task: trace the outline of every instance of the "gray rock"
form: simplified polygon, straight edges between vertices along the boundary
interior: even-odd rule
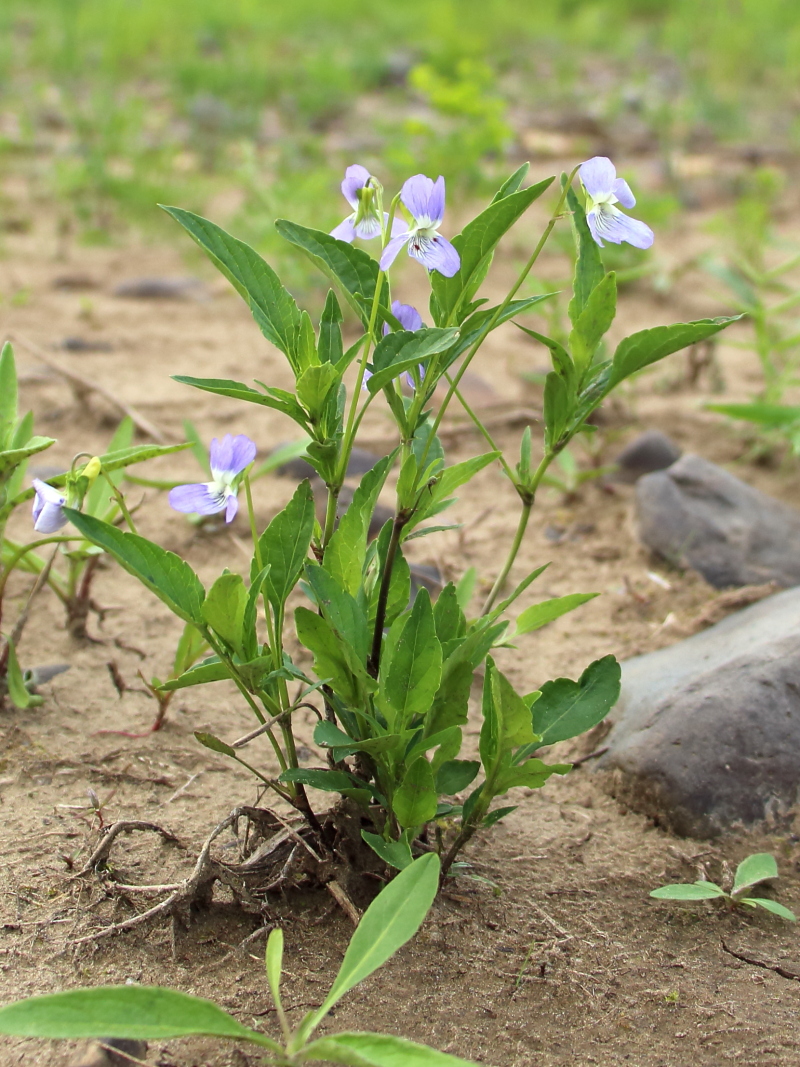
[[[656,429],[640,434],[621,451],[614,462],[617,469],[614,476],[616,481],[631,484],[637,481],[643,475],[668,468],[680,458],[681,450],[667,435]]]
[[[113,295],[120,298],[150,300],[190,300],[203,301],[208,299],[207,289],[199,279],[188,277],[140,277],[124,281],[113,288]]]
[[[349,458],[346,476],[350,478],[363,475],[373,468],[382,457],[361,448],[354,447]],[[291,478],[299,482],[306,478],[312,478],[316,476],[314,468],[303,457],[296,457],[277,467],[275,473],[280,476]]]
[[[733,615],[705,631],[665,649],[623,662],[621,696],[613,714],[614,725],[607,739],[608,751],[597,763],[597,768],[613,771],[612,790],[634,808],[680,834],[702,837],[713,836],[738,825],[750,826],[787,816],[800,795],[800,589],[790,589],[765,599]]]
[[[688,566],[700,572],[711,585],[722,588],[775,581],[784,587],[800,583],[800,512],[756,490],[722,468],[696,455],[686,454],[666,470],[644,476],[636,484],[636,498],[640,537],[643,543],[677,566]]]

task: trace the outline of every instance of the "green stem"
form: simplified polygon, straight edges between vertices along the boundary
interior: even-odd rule
[[[512,483],[517,487],[517,479],[515,473],[506,460],[502,450],[496,443],[478,415],[468,403],[459,389],[455,388],[454,395],[478,430],[490,446],[492,450],[500,453],[498,460]],[[450,385],[454,384],[449,374],[445,372],[445,377]]]
[[[470,348],[453,380],[434,421],[430,438],[419,467],[424,465],[430,443],[437,432],[449,404],[461,379],[478,350],[522,285],[539,257],[556,223],[561,216],[568,192],[579,169],[580,164],[573,169],[563,187],[555,209],[545,229],[532,254],[508,294],[484,327],[479,336]]]
[[[27,553],[48,544],[66,543],[75,541],[78,537],[60,536],[41,539],[30,543],[23,546],[14,553],[0,574],[0,602],[4,593],[5,587],[12,571],[23,557]]]
[[[247,473],[244,478],[244,482],[250,529],[254,548],[254,557],[256,561],[257,570],[259,574],[263,567],[260,545],[253,504],[249,475]]]
[[[132,533],[136,534],[138,533],[126,503],[123,496],[106,471],[103,468],[102,473],[105,478],[120,509]]]

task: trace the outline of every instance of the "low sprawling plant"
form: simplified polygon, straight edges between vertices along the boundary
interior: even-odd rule
[[[359,1032],[330,1033],[313,1040],[314,1033],[336,1005],[350,991],[391,958],[416,933],[428,913],[438,888],[439,859],[430,853],[414,861],[379,893],[361,918],[334,981],[320,1006],[304,1015],[296,1027],[291,1026],[281,996],[283,930],[275,927],[268,936],[265,961],[267,981],[280,1025],[280,1035],[271,1036],[246,1026],[209,1000],[159,987],[128,985],[87,988],[28,998],[0,1009],[0,1034],[57,1039],[125,1039],[147,1041],[193,1036],[207,1036],[247,1042],[265,1049],[263,1063],[287,1066],[319,1060],[361,1067],[458,1067],[469,1062],[394,1035]]]
[[[388,865],[403,870],[421,848],[439,852],[445,874],[474,833],[514,809],[492,805],[516,786],[537,788],[570,765],[544,763],[537,750],[585,731],[604,718],[619,694],[619,667],[612,655],[591,663],[578,681],[560,678],[527,695],[518,694],[496,664],[492,654],[595,596],[582,592],[541,601],[509,620],[511,607],[544,569],[541,565],[504,595],[536,498],[551,464],[578,433],[592,433],[591,416],[612,390],[641,369],[722,329],[731,319],[709,319],[644,330],[624,339],[607,359],[602,341],[617,311],[615,274],[604,272],[600,251],[604,241],[649,247],[653,232],[614,205],[634,206],[634,197],[609,160],[597,157],[563,177],[551,218],[508,294],[494,306],[481,293],[499,241],[553,182],[552,177],[523,189],[527,165],[516,171],[452,244],[440,234],[445,204],[444,178],[411,177],[387,204],[379,181],[362,166],[349,167],[341,187],[352,211],[331,235],[280,219],[276,230],[330,278],[344,299],[356,337],[344,340],[345,315],[335,292],[329,290],[317,328],[259,254],[209,221],[177,207],[167,208],[246,301],[263,335],[283,353],[295,378],[294,391],[225,379],[175,378],[191,387],[280,411],[308,438],[305,456],[328,490],[323,522],[317,521],[310,482],[302,481],[288,505],[263,530],[256,526],[249,473],[258,449],[244,433],[213,440],[209,455],[211,481],[171,488],[169,502],[181,512],[234,518],[243,486],[254,551],[247,576],[226,569],[207,590],[188,563],[158,545],[69,503],[62,512],[86,539],[112,556],[201,635],[213,654],[157,688],[164,692],[231,679],[260,725],[233,744],[204,732],[196,735],[205,746],[242,763],[242,748],[267,739],[278,771],[245,763],[265,785],[302,814],[323,858],[337,849],[332,813],[314,810],[306,787],[339,794],[348,810],[360,812],[362,840]],[[462,377],[490,332],[534,309],[548,294],[517,297],[555,225],[564,218],[572,221],[576,254],[568,345],[525,329],[553,358],[543,392],[543,442],[534,449],[530,427],[523,433],[518,462],[510,461],[458,389]],[[519,498],[521,518],[481,611],[470,616],[464,585],[447,584],[434,603],[424,587],[411,599],[406,545],[448,527],[437,523],[461,485],[496,463]],[[358,430],[366,413],[381,396],[397,428],[397,447],[365,474],[340,520],[340,496]],[[481,455],[448,465],[438,432],[452,400],[460,402],[490,448]],[[391,289],[391,267],[404,246],[430,278],[429,325]],[[311,708],[318,718],[313,741],[327,752],[327,767],[300,767],[293,719],[299,708]],[[483,671],[479,752],[462,753],[473,679]],[[395,513],[370,542],[369,525],[390,475],[394,477]],[[286,647],[290,622],[314,669]],[[379,258],[353,245],[356,238],[378,240]],[[343,379],[353,364],[355,374],[349,395]],[[579,170],[586,201],[572,188]]]
[[[662,886],[650,892],[650,896],[657,899],[676,901],[723,900],[731,907],[742,906],[756,909],[760,908],[787,920],[796,921],[796,917],[792,911],[778,902],[769,898],[752,896],[752,892],[758,886],[778,877],[777,865],[773,855],[766,853],[757,853],[749,856],[738,865],[730,892],[725,892],[720,886],[709,880],[699,880],[693,883],[681,883]]]
[[[18,382],[13,348],[7,342],[0,353],[0,628],[4,623],[4,606],[9,578],[15,570],[36,576],[30,599],[46,584],[63,604],[69,631],[76,637],[86,636],[86,621],[91,610],[98,610],[92,598],[92,583],[101,549],[75,532],[63,532],[67,520],[61,507],[68,503],[109,525],[118,521],[128,509],[118,488],[128,466],[157,456],[174,452],[187,446],[134,445],[132,420],[124,419],[113,436],[106,453],[100,457],[76,456],[71,469],[50,479],[48,483],[34,479],[32,487],[25,487],[28,460],[56,444],[53,438],[34,435],[32,411],[20,415],[18,403]],[[26,605],[5,637],[0,633],[0,705],[6,696],[19,708],[42,702],[33,692],[38,677],[34,671],[22,671],[16,649],[29,615]],[[22,542],[7,536],[8,521],[16,508],[32,501],[35,538]],[[52,545],[53,550],[47,559],[39,553]]]

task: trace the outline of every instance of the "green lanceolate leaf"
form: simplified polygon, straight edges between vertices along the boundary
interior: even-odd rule
[[[368,629],[366,614],[355,598],[341,588],[334,578],[319,565],[308,563],[305,570],[307,580],[323,616],[340,638],[352,651],[357,662],[365,662],[369,651],[370,635]]]
[[[318,347],[318,356],[321,363],[329,362],[337,365],[343,358],[343,346],[341,326],[343,318],[340,306],[333,290],[329,290],[320,323]],[[344,367],[338,368],[343,371]]]
[[[405,829],[413,828],[424,824],[434,817],[437,809],[438,799],[432,768],[428,760],[423,756],[419,756],[408,768],[400,786],[393,798],[392,807],[399,824]]]
[[[161,691],[168,692],[207,683],[229,679],[231,675],[226,665],[221,661],[215,658],[212,662],[201,663],[187,670],[177,678],[165,681],[157,688]]]
[[[570,395],[563,377],[555,372],[551,372],[546,375],[543,399],[543,411],[545,427],[545,445],[548,451],[555,449],[562,441],[571,422],[575,407],[574,397]]]
[[[503,183],[493,198],[492,204],[518,191],[530,168],[529,162],[525,162]]]
[[[706,410],[717,412],[731,417],[748,421],[766,428],[784,430],[795,426],[800,420],[800,407],[795,406],[762,402],[752,402],[754,403],[710,404],[705,405]]]
[[[365,912],[351,940],[336,978],[323,1004],[312,1017],[311,1026],[315,1026],[342,997],[388,960],[417,932],[428,912],[438,889],[440,862],[436,854],[428,853],[413,862],[382,890]]]
[[[397,732],[405,729],[412,717],[428,711],[441,681],[442,665],[442,647],[436,636],[432,607],[428,591],[424,587],[418,593],[411,611],[407,616],[398,618],[392,625],[384,648],[380,674],[379,700],[391,732]]]
[[[65,514],[84,537],[113,556],[122,567],[137,578],[183,620],[202,627],[205,621],[202,612],[205,589],[190,565],[173,553],[136,534],[126,533],[109,524],[71,508],[64,508]]]
[[[594,289],[598,286],[605,276],[600,250],[589,229],[584,209],[576,193],[570,188],[567,195],[567,205],[571,215],[574,235],[577,247],[577,255],[573,287],[573,297],[567,309],[570,320],[575,327],[584,310]]]
[[[757,853],[749,856],[738,865],[735,875],[732,893],[734,897],[743,893],[750,888],[762,882],[778,878],[777,864],[774,857],[768,853]]]
[[[298,357],[298,340],[301,328],[301,312],[293,298],[283,286],[277,275],[254,249],[233,237],[210,221],[177,207],[164,207],[165,211],[178,221],[247,302],[258,325],[265,337],[286,355],[296,372],[303,370],[303,363]]]
[[[605,276],[594,288],[576,322],[570,336],[569,346],[580,375],[591,363],[600,341],[612,324],[616,313],[616,275],[612,272]]]
[[[7,662],[6,684],[9,698],[14,706],[21,710],[39,706],[43,703],[43,698],[29,692],[25,685],[23,673],[20,667],[13,642],[8,638],[7,653],[8,657]]]
[[[22,446],[0,452],[0,478],[3,478],[19,464],[26,460],[31,456],[45,450],[55,443],[55,439],[35,435]]]
[[[534,732],[542,737],[537,747],[549,745],[581,734],[604,719],[618,699],[620,686],[620,668],[614,656],[610,655],[593,662],[583,673],[578,682],[563,678],[546,682],[541,688],[541,695],[534,704],[532,710],[532,724]]]
[[[473,1063],[393,1035],[354,1032],[337,1034],[317,1040],[303,1049],[303,1059],[323,1060],[355,1067],[478,1067]]]
[[[755,905],[771,913],[790,921],[797,921],[794,913],[788,908],[776,901],[767,898],[747,897],[742,899],[741,903],[746,903]]]
[[[314,501],[309,481],[301,482],[288,505],[274,517],[260,537],[259,544],[262,565],[270,569],[264,580],[264,589],[274,609],[280,612],[288,596],[295,586],[305,564],[307,558],[315,521]]]
[[[201,732],[195,732],[194,736],[199,743],[210,750],[227,756],[231,758],[236,758],[236,753],[234,748],[222,741],[211,733],[199,731]]]
[[[530,710],[508,680],[496,667],[492,658],[488,656],[483,694],[483,723],[481,731],[479,747],[481,759],[487,778],[491,775],[501,758],[515,748],[535,742]]]
[[[394,458],[394,454],[385,457],[363,476],[350,505],[342,518],[325,551],[323,565],[341,587],[354,596],[359,591],[366,554],[369,525],[376,503]]]
[[[571,764],[546,764],[538,758],[530,758],[521,763],[512,763],[510,759],[505,757],[498,772],[493,778],[491,791],[493,796],[500,796],[513,787],[541,788],[553,774],[565,775],[571,770]]]
[[[343,772],[336,770],[294,767],[286,770],[279,777],[278,782],[298,782],[323,791],[338,792],[356,787],[363,783]]]
[[[609,391],[627,377],[673,353],[711,337],[742,317],[734,316],[707,319],[658,327],[638,332],[624,339],[618,346],[614,354],[605,391]]]
[[[18,405],[18,386],[14,354],[11,344],[7,341],[0,352],[0,453],[10,447],[17,421]]]
[[[341,287],[344,295],[364,324],[368,326],[379,270],[378,262],[364,251],[321,231],[309,228],[284,220],[277,220],[275,226],[278,233],[287,240],[304,251],[324,274]],[[384,286],[380,302],[387,307],[388,286]]]
[[[370,393],[375,394],[401,373],[412,369],[432,356],[449,348],[457,339],[458,331],[454,329],[437,329],[433,328],[414,331],[395,331],[381,338],[375,348],[372,358],[373,373],[367,384]]]
[[[295,613],[295,625],[299,640],[314,655],[314,670],[319,679],[328,681],[334,692],[348,705],[360,707],[369,684],[365,669],[348,657],[344,644],[327,621],[307,608],[299,607]]]
[[[228,573],[220,576],[209,589],[202,605],[202,614],[207,624],[234,650],[241,653],[243,649],[243,626],[248,597],[242,577],[238,574]]]
[[[153,1041],[195,1035],[221,1037],[250,1041],[280,1052],[280,1047],[268,1038],[244,1026],[212,1002],[165,988],[132,984],[81,989],[29,998],[0,1008],[0,1034],[65,1040],[114,1038]]]
[[[524,634],[540,628],[559,617],[571,611],[599,595],[595,592],[586,594],[571,594],[561,597],[553,598],[531,606],[523,611],[517,619],[515,633],[509,637],[513,637]]]
[[[437,477],[435,484],[427,489],[422,495],[419,507],[412,520],[404,529],[404,536],[408,536],[412,529],[424,520],[432,517],[446,508],[452,501],[451,494],[459,487],[472,479],[478,472],[491,463],[499,456],[500,452],[489,452],[446,468]]]
[[[517,323],[517,327],[529,336],[546,346],[550,350],[554,372],[563,378],[569,396],[573,395],[577,388],[577,377],[575,367],[571,356],[560,342],[521,325]]]
[[[694,883],[682,883],[663,886],[650,892],[651,897],[658,899],[685,901],[701,900],[725,897],[726,895],[722,889],[714,883],[705,881],[699,881]]]
[[[494,201],[464,228],[463,232],[452,240],[459,253],[461,262],[460,270],[450,279],[435,271],[431,275],[431,286],[439,306],[442,325],[458,321],[458,310],[470,301],[480,285],[488,270],[493,252],[500,240],[517,221],[532,203],[552,184],[552,177],[526,189],[510,193]]]
[[[215,394],[249,402],[276,410],[288,416],[310,434],[308,415],[298,402],[294,395],[285,391],[264,386],[265,392],[261,392],[243,383],[227,379],[208,379],[182,375],[173,375],[173,380]]]
[[[311,418],[312,422],[316,422],[322,414],[326,400],[331,390],[336,387],[341,379],[338,369],[331,363],[326,363],[307,367],[297,380],[297,397]]]
[[[409,844],[404,837],[396,841],[388,841],[376,834],[361,830],[362,838],[384,862],[390,866],[399,870],[403,870],[413,862],[413,858]]]
[[[433,607],[433,614],[437,638],[443,644],[448,641],[465,637],[467,627],[466,618],[458,602],[458,595],[454,583],[450,582],[442,590]]]
[[[440,795],[450,796],[461,792],[469,786],[475,779],[480,769],[480,761],[468,760],[450,760],[442,763],[436,774],[436,789]]]

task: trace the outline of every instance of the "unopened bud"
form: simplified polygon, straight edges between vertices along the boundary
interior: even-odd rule
[[[95,455],[86,465],[81,472],[82,476],[86,478],[90,487],[101,472],[101,460]]]

